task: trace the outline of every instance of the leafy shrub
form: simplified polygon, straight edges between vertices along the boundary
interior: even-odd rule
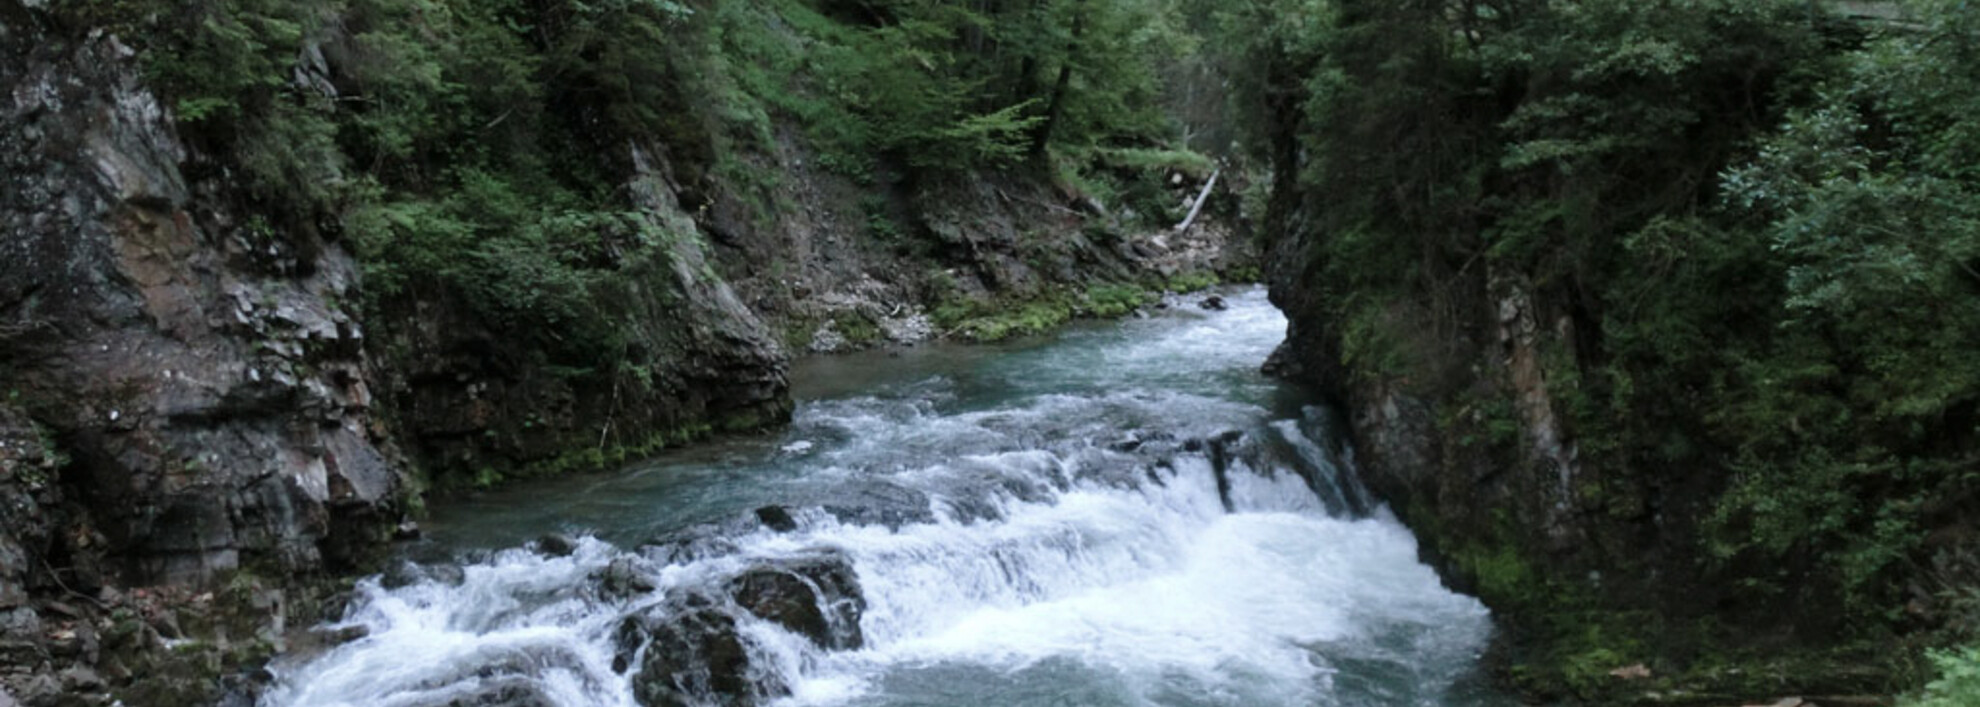
[[[1957,649],[1930,652],[1929,656],[1938,671],[1938,676],[1927,685],[1921,694],[1901,701],[1902,707],[1969,707],[1980,703],[1980,647],[1967,647]]]
[[[1153,301],[1156,297],[1137,286],[1125,284],[1103,284],[1089,287],[1085,294],[1088,309],[1093,315],[1101,317],[1115,317],[1125,315]]]

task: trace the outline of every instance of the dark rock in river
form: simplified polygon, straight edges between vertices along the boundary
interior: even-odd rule
[[[450,586],[457,586],[465,581],[465,571],[460,565],[448,562],[422,563],[402,562],[386,569],[379,578],[380,585],[386,589],[396,589],[422,582],[431,581]]]
[[[1211,464],[1221,502],[1227,512],[1235,512],[1235,505],[1231,494],[1232,486],[1229,473],[1232,462],[1240,457],[1239,444],[1247,438],[1241,430],[1227,430],[1206,440],[1193,439],[1184,445],[1187,451],[1203,451],[1207,453]]]
[[[575,553],[577,546],[576,541],[564,535],[558,534],[549,534],[541,537],[533,543],[533,549],[540,554],[549,557],[567,557]]]
[[[864,645],[858,622],[866,604],[849,561],[839,554],[825,554],[812,557],[769,561],[729,579],[717,593],[706,589],[676,591],[664,601],[624,620],[617,631],[614,670],[637,668],[632,677],[636,700],[647,707],[687,705],[755,705],[789,694],[789,687],[767,665],[739,628],[738,623],[750,615],[777,624],[828,650],[856,649]]]
[[[658,587],[653,580],[641,570],[636,560],[629,557],[621,557],[614,560],[597,575],[601,592],[608,598],[622,599],[652,592]]]
[[[398,541],[408,541],[420,539],[423,535],[420,526],[414,521],[408,520],[400,523],[394,528],[393,535],[393,540]]]
[[[842,556],[826,556],[819,558],[779,562],[746,572],[729,583],[729,593],[740,606],[758,617],[778,624],[828,650],[857,649],[864,644],[858,621],[866,603],[851,566]]]
[[[765,526],[776,532],[788,532],[796,530],[798,525],[787,509],[780,506],[771,505],[759,508],[754,512],[759,521]]]
[[[871,482],[849,489],[826,500],[821,508],[842,523],[861,525],[880,525],[894,530],[906,525],[933,522],[935,518],[928,495],[920,490],[884,482]]]
[[[701,524],[680,529],[642,544],[636,550],[643,558],[662,564],[684,564],[703,559],[738,552],[739,546],[730,538],[753,532],[760,522],[752,516],[728,522]]]
[[[774,673],[752,665],[751,655],[736,625],[736,619],[707,597],[693,595],[670,601],[643,614],[627,618],[618,629],[614,670],[629,669],[635,656],[641,656],[637,671],[631,676],[636,701],[647,707],[671,707],[691,705],[750,705],[788,694],[790,689]]]
[[[1224,311],[1228,309],[1228,304],[1221,296],[1211,295],[1202,300],[1199,305],[1202,309],[1214,311]]]

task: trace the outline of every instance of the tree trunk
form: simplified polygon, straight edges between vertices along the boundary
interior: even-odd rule
[[[1068,92],[1073,70],[1073,65],[1079,54],[1080,42],[1084,30],[1085,0],[1078,0],[1074,5],[1070,39],[1049,99],[1045,118],[1034,136],[1031,153],[1035,158],[1044,156],[1052,134],[1063,113],[1065,99]]]

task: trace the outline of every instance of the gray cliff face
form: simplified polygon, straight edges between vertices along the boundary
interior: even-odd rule
[[[355,265],[339,246],[309,233],[272,233],[262,220],[243,217],[225,183],[190,181],[180,167],[189,157],[160,101],[139,82],[131,52],[112,37],[64,38],[45,32],[19,5],[0,3],[0,274],[0,650],[0,689],[29,704],[97,695],[121,685],[166,702],[209,697],[217,682],[152,674],[203,664],[232,647],[277,647],[287,603],[281,588],[363,565],[399,520],[406,483],[373,418],[363,328],[338,306],[356,287]],[[210,649],[179,651],[185,662],[165,657],[163,638],[198,637]],[[215,594],[129,593],[128,588],[218,586],[232,587]],[[106,618],[120,608],[156,622],[125,625]]]
[[[127,50],[110,37],[77,42],[41,41],[10,28],[0,121],[11,128],[0,140],[0,167],[8,182],[0,215],[0,313],[6,335],[0,357],[10,398],[48,428],[75,457],[59,483],[92,511],[93,527],[111,546],[106,576],[76,576],[75,582],[174,583],[196,581],[248,564],[286,573],[353,561],[396,516],[402,481],[368,425],[370,401],[362,328],[336,306],[355,286],[354,265],[341,249],[308,233],[272,234],[261,221],[237,216],[223,185],[188,183],[178,166],[187,157],[156,97],[138,84]]]

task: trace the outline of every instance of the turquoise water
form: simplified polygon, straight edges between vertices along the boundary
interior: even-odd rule
[[[278,684],[262,701],[270,705],[634,704],[635,667],[614,666],[614,632],[629,614],[670,610],[669,598],[720,584],[755,565],[826,554],[851,564],[865,602],[860,649],[827,651],[775,624],[736,613],[753,674],[777,686],[768,702],[801,705],[1508,705],[1479,685],[1474,664],[1491,631],[1488,612],[1473,599],[1448,592],[1416,557],[1415,539],[1360,488],[1326,412],[1300,393],[1255,372],[1286,326],[1258,288],[1223,292],[1229,310],[1211,313],[1184,299],[1145,318],[1081,327],[1052,338],[980,347],[935,346],[809,360],[793,373],[799,407],[788,429],[669,454],[614,473],[518,487],[435,509],[426,540],[405,550],[414,565],[363,584],[344,624],[366,627],[368,636],[323,655],[278,665]],[[632,567],[652,585],[633,596],[605,596],[591,588],[606,567]],[[550,531],[580,538],[570,556],[549,556],[523,547]],[[784,508],[795,527],[780,532],[757,521],[756,508]]]

